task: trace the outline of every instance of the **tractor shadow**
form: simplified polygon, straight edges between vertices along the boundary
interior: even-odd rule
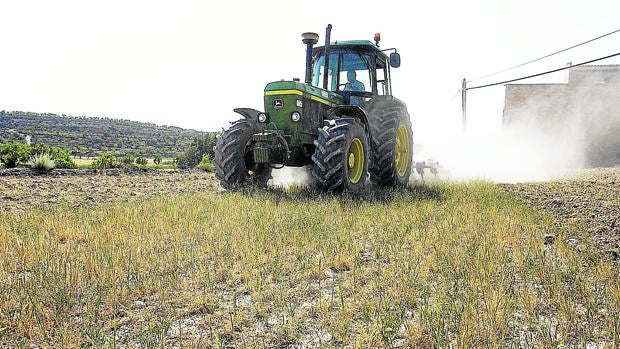
[[[251,197],[258,194],[265,195],[278,203],[282,201],[287,202],[323,202],[337,200],[342,204],[347,205],[359,205],[364,203],[377,204],[386,204],[396,200],[408,202],[423,201],[442,202],[445,193],[440,186],[432,184],[421,184],[417,183],[405,187],[401,186],[391,187],[372,187],[360,194],[356,194],[337,192],[326,192],[309,186],[301,185],[296,185],[285,187],[269,187],[265,188],[247,187],[239,190],[244,196]]]

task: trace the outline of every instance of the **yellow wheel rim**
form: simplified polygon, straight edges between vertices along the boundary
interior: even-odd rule
[[[403,177],[407,171],[409,167],[410,156],[409,139],[409,135],[407,129],[404,125],[400,125],[397,131],[396,139],[395,152],[395,164],[397,173],[399,177]]]
[[[348,159],[348,172],[350,181],[355,184],[359,182],[362,176],[364,168],[364,151],[362,143],[359,138],[355,138],[351,143],[349,150]]]

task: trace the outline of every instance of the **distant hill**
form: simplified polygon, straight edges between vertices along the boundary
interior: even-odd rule
[[[193,139],[202,132],[177,127],[156,125],[151,123],[146,123],[126,120],[103,118],[63,116],[52,114],[41,114],[28,112],[10,111],[0,111],[0,143],[15,140],[25,141],[26,136],[31,136],[31,144],[42,143],[67,149],[73,156],[97,156],[105,152],[113,152],[120,155],[130,153],[135,156],[151,157],[158,154],[164,157],[173,157],[186,150]]]

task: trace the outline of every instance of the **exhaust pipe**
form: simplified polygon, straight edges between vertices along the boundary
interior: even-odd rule
[[[330,24],[329,23],[326,29],[325,50],[324,55],[325,53],[325,61],[324,59],[325,65],[324,72],[323,89],[327,90],[329,73],[329,58],[330,40],[332,25]]]

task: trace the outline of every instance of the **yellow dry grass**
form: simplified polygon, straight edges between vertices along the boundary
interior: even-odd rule
[[[550,219],[518,203],[491,184],[476,182],[461,184],[443,184],[375,192],[362,200],[314,193],[305,190],[237,193],[207,192],[189,195],[144,197],[124,202],[77,209],[62,206],[0,213],[0,342],[10,346],[91,347],[284,347],[288,346],[369,348],[376,347],[499,347],[618,346],[620,325],[620,285],[617,265],[601,258],[576,225],[557,231]],[[542,236],[554,234],[554,242],[546,245]]]

